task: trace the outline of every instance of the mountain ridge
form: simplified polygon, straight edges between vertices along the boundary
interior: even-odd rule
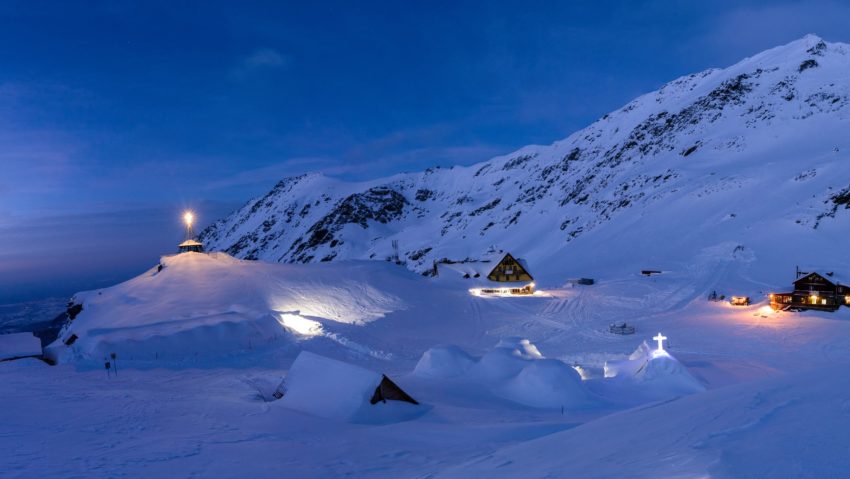
[[[435,261],[474,259],[495,248],[513,251],[554,272],[568,263],[583,272],[593,265],[586,257],[602,245],[614,252],[608,260],[628,259],[621,250],[632,247],[643,258],[664,258],[656,246],[626,240],[635,221],[646,223],[661,236],[671,235],[670,223],[689,224],[687,210],[665,219],[659,212],[689,203],[694,211],[705,211],[706,221],[688,229],[709,231],[714,241],[689,248],[680,242],[670,245],[681,261],[719,243],[751,241],[741,228],[708,228],[744,216],[755,222],[756,210],[765,214],[759,221],[789,220],[798,227],[815,230],[826,222],[837,222],[850,191],[850,171],[841,152],[850,109],[850,46],[810,36],[760,53],[724,69],[710,69],[678,78],[550,145],[530,145],[472,166],[429,169],[353,184],[314,173],[283,179],[270,192],[202,231],[201,238],[211,250],[222,250],[240,258],[303,263],[344,259],[386,259],[394,256],[393,241],[399,242],[399,256],[412,270],[427,274]],[[753,211],[748,215],[731,211],[742,202]],[[783,205],[768,215],[764,207],[772,202]],[[767,175],[784,187],[775,189],[766,183]],[[729,210],[711,220],[708,211]],[[791,201],[776,196],[784,189]],[[796,184],[786,185],[789,175]]]

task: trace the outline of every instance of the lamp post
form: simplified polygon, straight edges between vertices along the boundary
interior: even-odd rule
[[[186,211],[183,216],[183,219],[186,226],[186,240],[193,239],[194,236],[192,227],[194,220],[194,214],[190,211]]]

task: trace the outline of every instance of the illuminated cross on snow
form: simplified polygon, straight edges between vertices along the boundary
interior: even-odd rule
[[[657,351],[664,351],[663,345],[663,341],[669,339],[665,336],[663,336],[659,331],[658,335],[652,338],[658,342],[658,346]]]

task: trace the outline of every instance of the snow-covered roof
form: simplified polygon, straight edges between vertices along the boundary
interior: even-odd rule
[[[42,356],[42,349],[40,339],[29,332],[24,333],[18,333],[4,334],[0,335],[0,360],[4,360],[16,358],[38,356]]]
[[[203,245],[203,244],[193,239],[190,239],[180,243],[179,247],[204,246]]]
[[[350,419],[369,406],[369,401],[382,379],[381,374],[347,363],[314,354],[303,350],[293,364],[286,379],[287,391],[282,403],[288,407],[322,417],[340,419]]]
[[[480,260],[474,261],[451,263],[438,263],[438,270],[440,274],[449,273],[465,279],[465,275],[469,276],[469,282],[470,286],[484,287],[495,286],[503,287],[515,284],[523,284],[531,281],[523,282],[524,281],[513,282],[500,282],[488,280],[488,276],[504,257],[510,253],[502,251],[490,253],[482,256]],[[513,256],[530,275],[530,270],[527,263],[524,259]]]

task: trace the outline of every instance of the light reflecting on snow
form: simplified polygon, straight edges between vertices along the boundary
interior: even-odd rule
[[[297,334],[308,337],[312,337],[324,334],[321,323],[303,317],[299,315],[288,313],[279,313],[279,321],[281,325]]]

